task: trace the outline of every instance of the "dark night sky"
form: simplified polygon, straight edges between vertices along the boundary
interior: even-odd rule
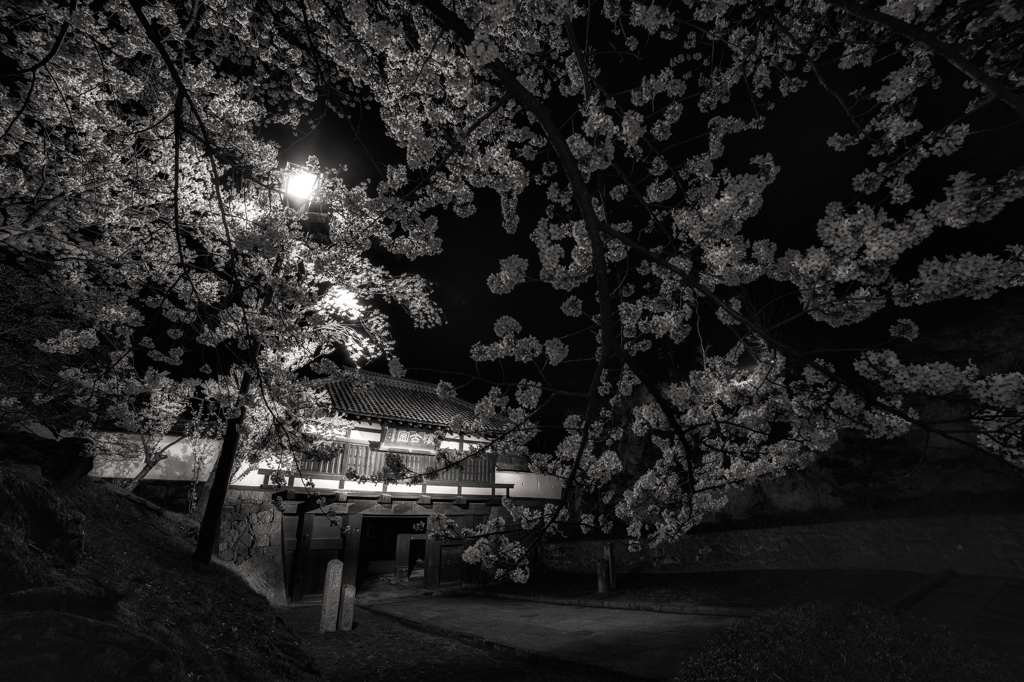
[[[501,216],[496,194],[488,190],[477,192],[477,213],[466,220],[450,214],[442,217],[439,234],[444,243],[443,255],[413,260],[381,254],[370,255],[396,271],[414,271],[430,281],[447,324],[428,330],[416,330],[397,307],[383,306],[391,318],[398,354],[412,378],[433,381],[445,378],[460,387],[460,396],[474,400],[488,390],[485,381],[468,382],[467,374],[479,374],[491,380],[516,380],[520,370],[511,362],[503,368],[492,362],[475,368],[468,351],[474,341],[493,342],[493,323],[500,315],[510,314],[523,324],[525,334],[535,334],[541,341],[569,331],[571,323],[557,309],[565,295],[537,282],[520,286],[511,295],[492,295],[485,282],[488,275],[498,270],[499,259],[518,252],[531,260],[530,274],[536,274],[535,248],[528,238],[541,211],[530,212],[528,196],[520,201],[520,225],[516,235],[507,235],[501,226]],[[749,157],[769,151],[782,170],[776,182],[767,189],[762,210],[743,230],[750,240],[770,238],[784,248],[806,248],[817,241],[815,230],[827,202],[852,200],[851,180],[856,173],[873,165],[861,151],[837,153],[825,144],[831,133],[853,131],[837,103],[813,85],[779,102],[762,130],[745,132],[726,138],[726,156],[717,165],[729,167],[735,174],[747,172]],[[317,154],[323,166],[348,168],[342,175],[349,184],[381,178],[371,156],[379,163],[401,163],[404,154],[385,139],[384,128],[373,111],[362,110],[358,125],[361,144],[352,127],[329,112],[313,133],[289,145],[283,138],[281,161],[303,163],[309,154]],[[919,199],[940,198],[944,179],[967,164],[993,180],[1018,162],[1022,148],[1019,125],[1009,137],[995,132],[972,137],[966,148],[948,163],[931,163],[934,169],[914,174]],[[997,251],[1010,242],[1007,225],[1019,224],[1019,208],[990,225],[945,232],[929,242],[948,253]],[[585,390],[588,378],[569,367],[560,370],[557,377],[569,390]],[[975,121],[993,128],[1007,117],[996,107],[975,117]],[[386,360],[369,364],[368,370],[387,372]],[[720,351],[736,340],[722,337]],[[923,102],[926,117],[933,103]],[[934,196],[924,195],[928,188],[934,188]]]
[[[472,400],[485,394],[488,385],[479,381],[467,385],[472,374],[499,381],[516,379],[518,368],[506,363],[504,369],[496,363],[477,366],[469,359],[469,347],[476,341],[494,341],[493,322],[501,315],[510,314],[524,324],[524,333],[533,333],[542,340],[569,330],[558,309],[562,298],[551,296],[549,286],[531,282],[502,297],[493,294],[486,285],[486,277],[499,269],[498,260],[518,252],[529,258],[536,250],[529,238],[532,219],[521,212],[520,228],[515,235],[508,235],[501,226],[500,206],[496,192],[478,191],[476,214],[465,219],[448,212],[441,220],[440,235],[445,246],[442,255],[415,259],[374,252],[370,259],[387,265],[393,272],[415,272],[432,283],[435,300],[442,310],[446,324],[428,329],[415,329],[398,306],[382,306],[390,316],[398,355],[409,372],[408,377],[429,381],[448,380],[460,387],[460,395]],[[386,141],[382,124],[366,111],[357,123],[364,143],[358,141],[352,126],[329,113],[311,135],[293,141],[282,140],[282,162],[303,163],[311,153],[317,155],[323,167],[348,168],[341,175],[349,185],[368,179],[373,182],[382,178],[377,169],[387,162],[400,163],[404,154]],[[387,373],[387,360],[380,359],[366,368]],[[575,384],[571,371],[565,378]],[[380,166],[371,161],[371,153]]]

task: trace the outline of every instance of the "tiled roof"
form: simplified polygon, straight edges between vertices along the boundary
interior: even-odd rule
[[[468,420],[474,418],[474,406],[469,402],[456,398],[442,398],[437,395],[435,384],[361,370],[346,370],[346,379],[328,384],[327,388],[334,404],[340,413],[355,417],[365,417],[408,422],[431,427],[441,427],[450,425],[453,416],[463,416]]]

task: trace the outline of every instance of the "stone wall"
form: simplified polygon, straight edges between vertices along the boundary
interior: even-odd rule
[[[251,588],[265,596],[272,605],[286,605],[287,599],[284,590],[284,572],[280,546],[281,540],[281,513],[273,506],[271,491],[228,489],[222,516],[217,557],[244,578]]]
[[[1024,513],[929,517],[892,518],[687,535],[674,542],[652,548],[643,543],[639,552],[630,553],[622,542],[616,544],[616,571],[624,573],[633,571],[671,573],[763,569],[876,569],[930,572],[951,568],[959,574],[1024,577]],[[542,550],[542,563],[550,570],[570,572],[592,572],[601,553],[602,541],[548,543]]]

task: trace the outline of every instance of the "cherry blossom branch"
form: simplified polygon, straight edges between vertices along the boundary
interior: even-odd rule
[[[572,24],[571,18],[567,12],[563,19],[563,23],[576,59],[583,83],[585,96],[585,100],[588,104],[591,97],[590,84],[590,80],[585,61],[585,55],[581,49]]]
[[[62,192],[45,200],[30,213],[20,224],[5,228],[0,236],[0,243],[19,235],[33,231],[46,219],[58,204],[59,200],[99,188],[112,182],[112,180],[108,178],[88,183],[82,186],[79,192],[71,194]]]
[[[572,488],[587,441],[593,412],[599,400],[597,389],[608,358],[618,354],[633,369],[635,374],[665,410],[687,458],[691,488],[693,489],[694,454],[670,408],[658,389],[629,355],[618,346],[614,329],[615,311],[612,305],[605,259],[605,249],[599,230],[604,225],[596,213],[581,170],[549,108],[537,99],[499,59],[487,64],[488,69],[498,76],[506,88],[538,122],[569,180],[575,201],[581,213],[591,247],[592,261],[598,286],[601,326],[601,341],[598,367],[591,390],[586,419],[579,448],[559,502],[551,519],[538,535],[542,535],[565,505]],[[456,15],[435,0],[420,0],[444,25],[455,32],[467,45],[473,42],[474,34]],[[584,70],[583,79],[589,77]]]
[[[588,440],[589,428],[593,421],[599,398],[598,388],[615,340],[613,327],[614,311],[610,301],[603,243],[595,228],[600,222],[595,212],[581,172],[549,108],[539,101],[504,64],[497,60],[487,65],[519,103],[539,121],[557,156],[566,168],[577,204],[584,215],[584,221],[592,247],[592,254],[599,291],[599,302],[601,306],[601,343],[598,364],[592,379],[587,410],[580,443],[557,506],[546,524],[535,536],[526,550],[526,555],[565,506],[571,493]],[[471,29],[455,14],[436,0],[419,0],[443,26],[456,33],[465,45],[471,44],[475,37]]]
[[[577,53],[576,57],[581,71],[581,76],[585,87],[587,103],[590,98],[589,84],[592,83],[621,117],[625,117],[625,112],[614,97],[610,94],[603,84],[592,76],[581,54]],[[655,157],[664,161],[672,176],[679,191],[685,191],[685,184],[676,167],[668,162],[664,155],[664,150],[659,148],[655,141],[651,138],[650,133],[644,130],[640,138],[647,146],[649,150]],[[566,16],[565,27],[571,44],[578,50],[578,43],[572,23]]]
[[[694,475],[696,468],[696,454],[692,446],[685,436],[685,432],[675,416],[673,407],[650,378],[643,372],[635,358],[628,353],[621,353],[623,360],[629,368],[646,387],[668,420],[684,452],[687,462],[687,476],[691,491],[696,491],[696,485]],[[692,513],[692,497],[690,497],[690,504]]]
[[[184,273],[188,273],[182,242],[180,224],[180,173],[181,169],[180,160],[180,155],[182,140],[182,116],[183,93],[179,90],[176,96],[173,112],[174,118],[174,162],[173,185],[173,225],[179,262]],[[198,300],[201,298],[191,276],[185,276]]]
[[[7,136],[14,125],[21,117],[24,113],[31,100],[32,95],[36,84],[36,73],[33,71],[28,91],[24,101],[18,111],[8,124],[0,138],[0,142]]]
[[[670,421],[687,458],[690,483],[693,490],[694,453],[671,409],[657,387],[630,356],[618,346],[614,329],[615,311],[612,305],[605,260],[605,248],[599,231],[606,227],[596,213],[581,170],[550,110],[527,89],[504,64],[497,60],[486,66],[499,77],[509,92],[513,93],[517,100],[540,124],[569,180],[575,201],[583,217],[592,251],[592,261],[598,286],[601,326],[601,350],[599,369],[603,370],[608,358],[618,354],[656,399]],[[442,6],[438,9],[436,0],[420,0],[449,28],[453,30],[469,45],[475,37],[458,17]],[[564,504],[572,485],[588,434],[585,426],[579,451],[559,504],[559,510]],[[590,394],[590,409],[594,406],[599,398],[595,388]],[[585,70],[582,78],[589,78]],[[588,408],[588,421],[591,412]]]
[[[534,534],[523,553],[523,558],[528,557],[530,551],[555,522],[561,512],[566,506],[574,485],[588,441],[590,428],[594,420],[596,410],[599,400],[599,388],[607,357],[603,349],[592,377],[589,393],[588,407],[580,435],[580,442],[568,476],[565,481],[558,503],[543,526]]]
[[[15,71],[10,75],[18,75],[23,73],[34,72],[43,67],[52,59],[57,55],[70,28],[72,18],[78,6],[78,0],[71,0],[68,12],[68,17],[62,25],[60,29],[54,44],[49,52],[37,63],[30,67]]]
[[[661,256],[654,253],[628,236],[601,223],[600,229],[606,234],[617,239],[646,259],[667,269],[681,278],[691,288],[708,298],[727,314],[762,339],[771,347],[785,356],[800,362],[861,397],[867,406],[876,408],[897,417],[930,433],[935,433],[985,455],[998,458],[1002,461],[1001,457],[970,441],[957,437],[907,413],[882,402],[820,363],[791,347],[777,340],[755,322],[734,309],[729,303],[695,279],[688,273]]]
[[[810,56],[810,44],[806,45],[797,40],[788,27],[784,25],[775,12],[767,11],[768,15],[778,30],[785,34],[793,46],[801,52],[807,60],[820,85],[830,95],[837,101],[851,122],[855,127],[858,133],[862,132],[863,128],[841,94],[833,89],[826,79],[817,61]]]
[[[961,54],[953,45],[948,44],[929,32],[899,18],[868,7],[854,0],[824,0],[829,4],[859,18],[882,26],[913,41],[923,45],[1001,100],[1017,112],[1020,116],[1024,117],[1024,97],[1003,85]]]
[[[463,133],[460,139],[453,142],[445,154],[419,181],[414,187],[407,191],[402,193],[402,198],[408,201],[421,189],[425,186],[435,173],[443,167],[454,154],[465,147],[465,143],[474,131],[502,107],[513,97],[511,91],[506,91],[495,104],[477,118]]]
[[[214,148],[203,118],[197,105],[165,47],[161,38],[153,25],[145,16],[140,0],[128,0],[136,14],[148,38],[157,50],[169,74],[179,91],[188,103],[202,134],[202,139],[210,162],[213,188],[218,204],[221,220],[229,248],[233,251],[230,229],[227,222],[227,213],[223,200],[218,181],[219,174],[217,167]]]

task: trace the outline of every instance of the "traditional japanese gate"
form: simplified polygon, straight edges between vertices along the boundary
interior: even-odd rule
[[[378,493],[353,498],[343,491],[323,494],[324,506],[333,512],[336,524],[332,523],[314,499],[294,499],[301,493],[288,491],[289,500],[283,500],[281,549],[284,567],[286,592],[290,603],[321,602],[328,563],[335,558],[344,561],[343,584],[358,585],[368,574],[395,574],[397,565],[408,574],[411,564],[423,550],[425,563],[425,588],[430,589],[478,581],[479,567],[463,563],[460,557],[468,542],[463,540],[429,541],[421,529],[429,523],[428,513],[443,513],[463,528],[485,523],[495,501],[471,503],[461,496],[453,500],[432,502],[429,496],[392,500],[391,495]],[[410,556],[412,536],[416,536],[416,556]],[[342,531],[347,527],[352,529],[348,534]]]

